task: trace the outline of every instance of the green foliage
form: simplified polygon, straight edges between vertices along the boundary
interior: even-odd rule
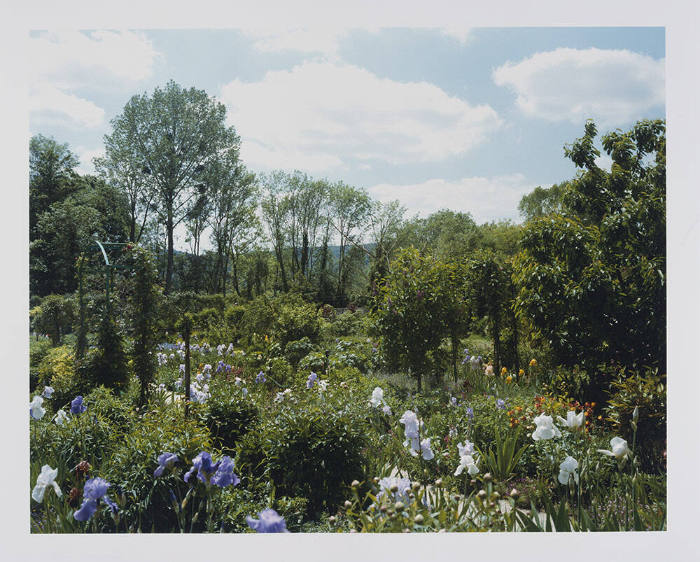
[[[126,501],[119,514],[124,527],[132,532],[140,531],[169,532],[177,528],[177,519],[168,493],[171,488],[179,498],[184,498],[188,486],[183,480],[183,475],[192,459],[202,451],[213,452],[207,429],[192,417],[184,421],[181,409],[172,407],[149,410],[133,426],[131,431],[121,436],[103,470],[104,478],[122,491]],[[164,452],[175,453],[180,460],[176,466],[174,472],[155,479],[153,473],[158,466],[157,457]]]
[[[55,389],[51,401],[60,407],[67,403],[80,393],[81,385],[76,373],[73,349],[69,346],[60,346],[62,347],[50,348],[40,362],[37,369],[38,375],[38,388],[43,390],[43,386],[50,386]]]
[[[258,409],[249,397],[243,396],[239,393],[218,392],[213,394],[207,401],[202,416],[203,423],[208,428],[213,441],[218,447],[230,453],[235,447],[240,438],[252,429],[257,424],[260,415]]]
[[[42,338],[38,340],[32,338],[30,341],[29,352],[30,384],[30,390],[33,391],[39,383],[40,374],[39,373],[39,367],[47,355],[53,347],[51,342],[47,339]],[[44,374],[44,381],[51,379],[50,375]]]
[[[434,259],[421,255],[415,248],[401,251],[393,263],[391,270],[375,299],[376,330],[381,339],[382,352],[390,368],[411,370],[420,389],[422,377],[431,371],[430,353],[440,346],[445,329],[443,306],[446,301],[444,278],[444,267]]]
[[[139,379],[140,383],[140,405],[145,404],[155,378],[156,364],[153,352],[156,342],[156,318],[160,294],[157,285],[157,272],[152,255],[147,251],[138,247],[129,247],[129,262],[133,270],[133,293],[131,297],[131,325],[134,341],[132,358],[134,371]],[[115,355],[115,364],[120,360]],[[117,377],[123,377],[123,373],[119,373]]]
[[[622,373],[611,385],[607,409],[607,420],[615,432],[632,444],[634,430],[632,422],[633,411],[637,408],[639,417],[636,432],[636,452],[645,470],[661,471],[665,466],[664,452],[666,448],[666,427],[667,417],[666,378],[665,374],[659,374],[657,370],[647,370],[643,372]]]
[[[307,516],[317,514],[322,508],[332,513],[344,498],[349,484],[353,479],[363,480],[365,462],[362,452],[367,443],[367,439],[362,419],[347,409],[339,409],[330,403],[314,400],[283,407],[273,418],[267,420],[256,430],[247,434],[239,445],[237,463],[242,476],[249,479],[268,477],[274,486],[276,496],[303,497],[308,499]]]
[[[584,136],[565,149],[566,154],[581,170],[575,179],[568,182],[562,195],[560,214],[552,214],[527,223],[521,243],[523,250],[515,264],[514,279],[519,288],[516,308],[520,317],[530,324],[534,334],[547,343],[555,356],[555,363],[571,366],[577,363],[590,368],[613,359],[625,366],[664,366],[666,353],[665,278],[665,125],[663,121],[639,121],[629,132],[616,131],[602,137],[603,148],[613,161],[610,173],[598,168],[594,161],[598,153],[592,142],[597,132],[593,122],[587,123]]]
[[[304,337],[301,339],[287,342],[285,349],[285,357],[292,366],[298,365],[302,358],[306,357],[314,348],[314,345],[308,337]]]
[[[32,329],[36,332],[46,334],[50,336],[53,346],[59,346],[62,335],[70,332],[75,319],[75,306],[72,297],[52,294],[43,298],[39,306],[32,309],[30,313]]]
[[[102,316],[99,328],[97,349],[91,351],[85,358],[81,376],[85,381],[93,386],[103,385],[116,390],[124,390],[129,383],[129,370],[127,365],[128,359],[125,351],[123,338],[110,314],[105,311]]]
[[[316,306],[312,304],[303,304],[299,305],[291,304],[286,304],[281,306],[279,313],[274,326],[275,332],[283,348],[290,342],[301,340],[305,337],[311,343],[317,343],[320,326]]]
[[[529,442],[518,447],[518,443],[521,432],[521,425],[515,431],[504,436],[500,430],[496,427],[494,446],[487,449],[483,452],[481,448],[477,447],[479,454],[484,464],[483,470],[489,472],[498,480],[504,482],[509,480],[515,475],[518,464],[525,451],[529,446]]]

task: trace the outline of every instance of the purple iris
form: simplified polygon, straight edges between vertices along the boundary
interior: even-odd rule
[[[471,421],[472,420],[474,419],[474,413],[473,408],[469,407],[467,407],[466,410],[467,415]]]
[[[206,484],[209,484],[210,478],[217,471],[220,461],[218,463],[214,463],[210,453],[202,451],[192,460],[193,466],[184,476],[184,480],[189,483],[190,478],[196,471],[199,479]]]
[[[79,510],[74,513],[74,518],[79,521],[86,521],[90,519],[97,509],[98,504],[101,499],[109,506],[114,514],[118,511],[117,505],[106,495],[107,491],[111,484],[100,477],[95,477],[88,480],[85,484],[83,491],[84,500]]]
[[[262,383],[266,382],[266,378],[263,372],[264,371],[260,371],[256,377],[255,382],[258,383]]]
[[[240,483],[240,479],[233,471],[234,465],[233,461],[230,457],[225,455],[220,460],[218,469],[211,479],[211,483],[222,488],[231,485],[235,486]]]
[[[169,469],[179,460],[176,454],[166,452],[158,456],[158,461],[159,465],[154,472],[154,477],[160,477],[166,469]]]
[[[233,473],[233,460],[228,456],[224,456],[214,464],[211,455],[207,452],[202,451],[193,461],[193,466],[184,477],[185,482],[188,482],[196,470],[199,480],[208,485],[213,484],[220,487],[224,487],[230,485],[237,485],[240,481],[239,477]]]
[[[316,373],[313,372],[312,371],[307,379],[306,388],[310,389],[314,386],[315,382],[318,378]]]
[[[505,401],[502,399],[497,399],[496,402],[496,407],[499,409],[505,409]]]
[[[257,520],[249,516],[245,517],[250,528],[259,533],[282,533],[289,532],[286,528],[285,520],[274,509],[268,508],[258,513],[259,519]]]
[[[79,395],[71,401],[71,408],[70,410],[72,414],[77,415],[81,414],[86,411],[86,407],[83,403],[83,397]]]

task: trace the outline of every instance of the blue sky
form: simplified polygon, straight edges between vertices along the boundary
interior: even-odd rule
[[[595,118],[601,132],[630,126],[640,118],[665,118],[665,39],[663,27],[593,28],[571,27],[525,28],[349,28],[324,26],[316,29],[282,29],[267,32],[244,30],[199,30],[31,32],[30,45],[30,130],[68,143],[81,159],[81,171],[91,171],[90,159],[101,153],[103,136],[130,97],[165,84],[169,80],[203,89],[227,105],[229,121],[242,137],[242,158],[251,170],[294,169],[363,187],[380,200],[400,199],[410,215],[445,208],[470,212],[478,222],[508,218],[518,220],[517,202],[537,185],[547,186],[574,176],[574,166],[563,157],[563,145],[581,136],[586,118]]]

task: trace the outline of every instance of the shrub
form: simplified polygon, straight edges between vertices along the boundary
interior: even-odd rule
[[[631,447],[633,442],[632,414],[636,406],[640,409],[637,427],[635,453],[639,456],[643,469],[648,470],[660,471],[664,465],[663,452],[666,447],[666,376],[658,374],[658,370],[648,370],[644,373],[633,373],[626,376],[622,375],[618,380],[611,383],[611,391],[607,409],[607,420],[612,426],[616,433],[626,439]]]
[[[259,418],[259,413],[258,409],[249,397],[235,396],[219,392],[207,400],[205,410],[202,416],[203,423],[207,426],[216,445],[223,449],[233,450],[239,439],[255,426]]]
[[[315,305],[311,304],[286,304],[281,307],[279,315],[275,323],[275,331],[282,346],[284,347],[290,342],[301,340],[306,337],[311,343],[316,343],[318,339],[320,324]]]
[[[42,339],[38,340],[30,340],[30,391],[32,391],[39,385],[39,366],[52,348],[51,342],[47,339]]]
[[[70,332],[73,324],[75,314],[74,305],[72,298],[66,296],[56,295],[48,295],[41,301],[41,305],[32,309],[31,317],[33,330],[48,334],[51,338],[52,344],[56,346],[60,345],[61,337],[65,334]]]
[[[367,444],[366,431],[361,419],[347,409],[337,409],[324,402],[312,401],[290,407],[283,406],[277,415],[243,438],[238,449],[237,465],[241,471],[242,476],[252,480],[266,476],[271,480],[277,496],[303,497],[308,499],[307,516],[317,515],[322,509],[333,512],[344,499],[351,481],[364,479],[364,461],[362,451]]]
[[[194,416],[184,421],[181,409],[171,407],[151,409],[134,425],[131,431],[121,437],[103,471],[104,477],[125,495],[125,504],[120,513],[123,524],[130,531],[172,532],[177,529],[177,519],[173,510],[169,489],[182,500],[189,486],[183,481],[183,472],[188,469],[192,459],[203,450],[211,451],[211,444],[207,430]],[[153,474],[158,465],[157,457],[164,452],[175,453],[179,459],[174,473],[155,478]]]
[[[293,369],[287,360],[282,357],[271,357],[266,362],[264,368],[267,378],[278,385],[283,387],[288,386],[291,380]]]
[[[285,351],[285,356],[291,365],[295,366],[299,364],[300,360],[306,356],[313,350],[314,346],[308,337],[304,337],[299,340],[290,341],[286,344]]]
[[[49,349],[38,366],[38,388],[42,390],[44,386],[50,386],[54,388],[54,393],[51,402],[60,408],[79,394],[82,386],[76,373],[73,349],[67,345]]]
[[[87,407],[85,412],[79,415],[68,414],[69,419],[60,426],[50,421],[48,412],[45,418],[48,422],[41,426],[42,430],[35,433],[31,441],[31,456],[33,460],[43,459],[42,464],[59,465],[69,472],[82,460],[87,460],[96,471],[104,460],[109,457],[115,446],[123,440],[124,434],[131,425],[131,412],[128,406],[112,395],[110,391],[102,387],[84,396],[83,404]],[[69,411],[65,404],[55,400],[57,390],[50,401]]]
[[[127,356],[125,352],[123,339],[109,313],[103,313],[98,334],[98,348],[88,355],[85,365],[85,377],[92,386],[102,385],[119,391],[125,389],[129,381],[129,373],[127,365]]]

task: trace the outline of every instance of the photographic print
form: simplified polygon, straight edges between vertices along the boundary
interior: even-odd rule
[[[188,29],[32,29],[28,38],[29,172],[29,490],[30,533],[494,533],[667,531],[666,31],[664,27],[471,27],[453,26],[297,26],[273,31],[239,27]]]

